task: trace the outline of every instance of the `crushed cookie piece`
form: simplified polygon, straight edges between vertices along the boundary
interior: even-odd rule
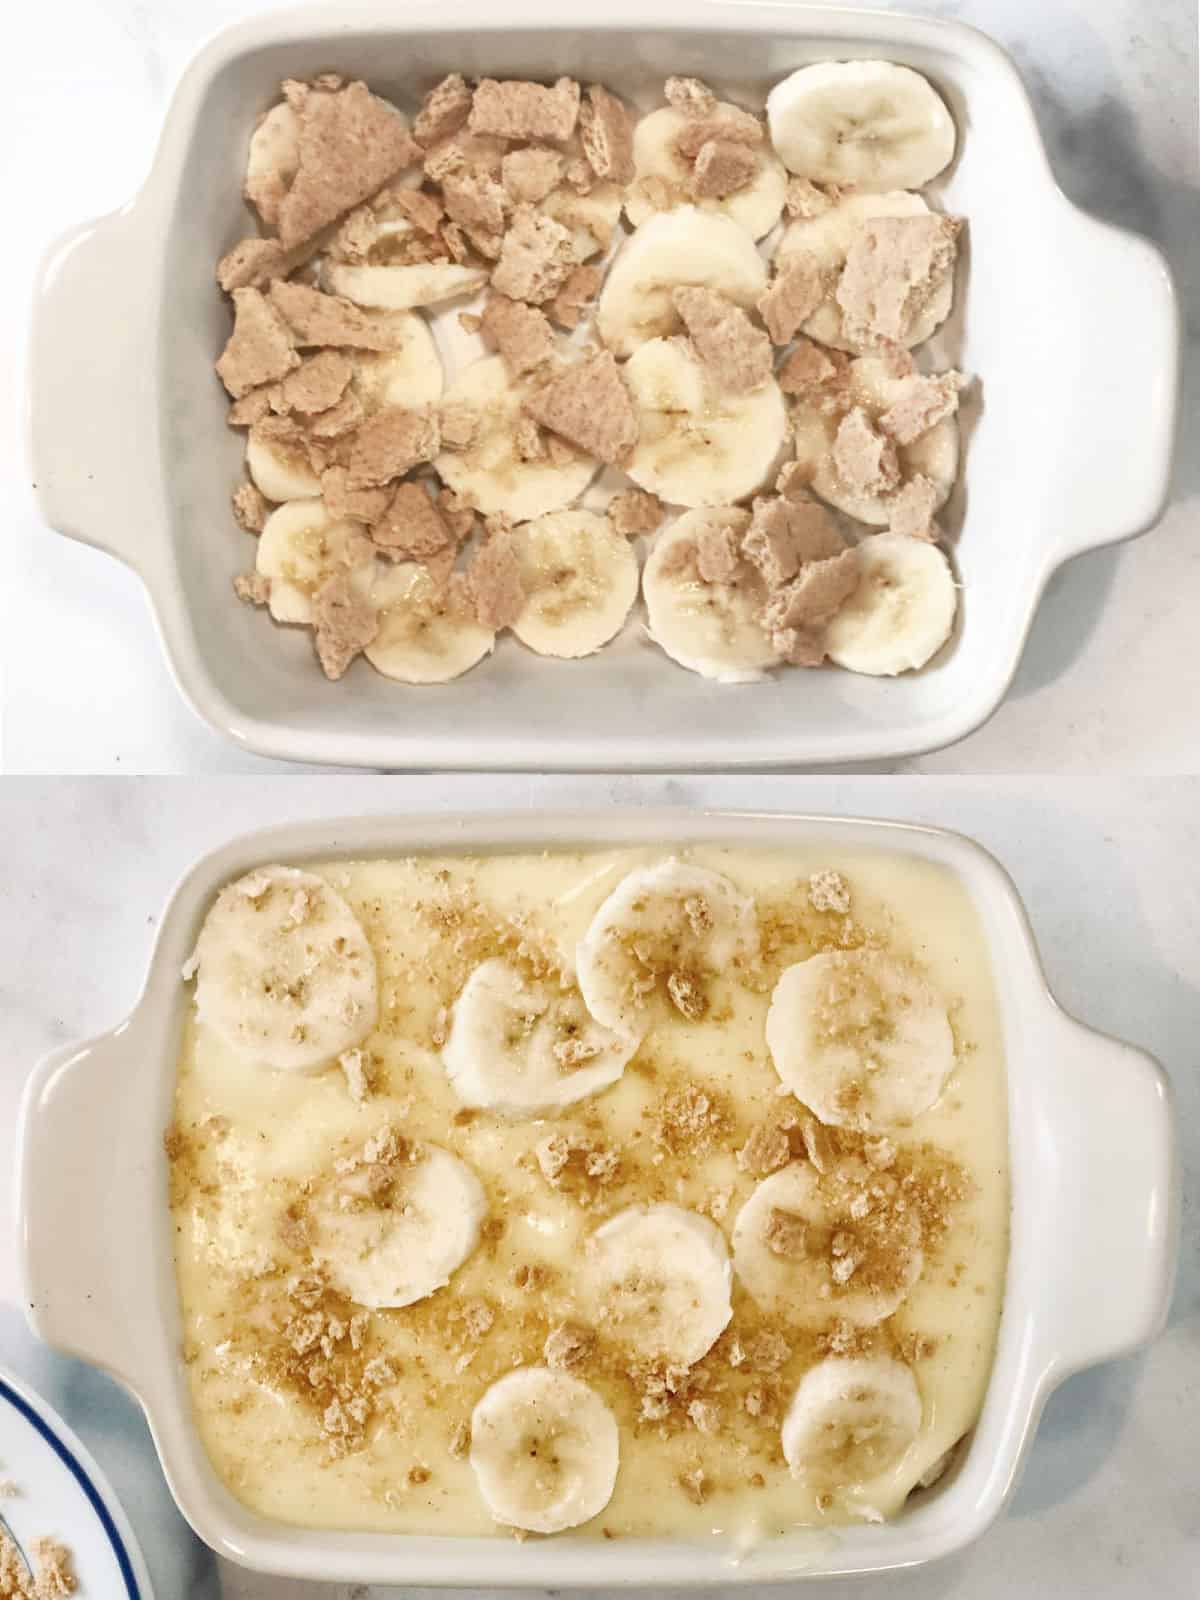
[[[299,115],[299,163],[291,185],[280,204],[278,222],[281,243],[288,249],[310,238],[329,223],[370,196],[399,171],[420,161],[421,150],[409,133],[401,115],[371,93],[363,82],[356,82],[332,93],[318,92],[307,95]]]
[[[859,585],[860,565],[857,548],[851,547],[835,557],[806,563],[792,581],[771,596],[762,609],[760,620],[778,646],[797,665],[820,665],[825,653],[819,634]],[[797,634],[795,641],[782,636],[790,632]]]
[[[785,195],[784,208],[787,216],[809,220],[829,210],[834,202],[833,197],[806,178],[794,175],[789,177]]]
[[[932,517],[938,498],[938,489],[932,480],[922,474],[917,474],[900,488],[888,504],[889,532],[904,537],[909,537],[928,542],[937,542],[940,532]]]
[[[879,429],[901,446],[912,444],[939,423],[957,411],[959,393],[965,381],[960,373],[951,371],[937,376],[912,375],[906,377],[904,392],[898,400],[879,416],[878,423]]]
[[[559,223],[528,206],[516,206],[509,229],[504,235],[492,281],[493,290],[514,299],[539,304],[552,299],[563,286],[577,264],[571,232]]]
[[[413,122],[412,133],[417,143],[426,149],[458,132],[468,122],[473,96],[472,91],[461,74],[451,73],[427,93]]]
[[[443,180],[442,193],[447,215],[473,237],[477,234],[485,236],[498,235],[504,230],[507,208],[507,197],[503,188],[484,172],[466,168],[460,172],[449,174]]]
[[[521,376],[535,369],[555,354],[556,340],[553,330],[545,314],[536,308],[497,293],[488,298],[482,317],[481,328],[494,342],[509,372],[515,376]]]
[[[601,85],[593,84],[588,87],[586,98],[579,111],[580,138],[586,158],[597,178],[623,186],[632,181],[635,171],[632,122],[626,107],[620,100]]]
[[[231,500],[234,519],[243,530],[255,534],[261,532],[271,508],[269,503],[254,483],[247,481],[241,484],[234,490]]]
[[[236,401],[258,386],[281,378],[301,364],[294,339],[286,323],[260,290],[252,288],[240,288],[233,291],[235,323],[233,332],[216,364],[216,371],[227,390]]]
[[[803,1260],[807,1254],[808,1225],[801,1217],[774,1206],[770,1211],[764,1233],[764,1239],[769,1249],[776,1255],[788,1260]]]
[[[894,442],[879,432],[862,406],[854,406],[840,422],[831,452],[834,466],[839,478],[852,492],[868,495],[888,493],[898,487],[900,480],[900,469]]]
[[[371,526],[370,535],[374,544],[395,560],[423,560],[446,548],[451,542],[451,533],[437,505],[422,482],[406,482],[398,485],[384,513]]]
[[[798,251],[788,256],[775,272],[767,291],[758,301],[757,306],[773,344],[786,345],[820,305],[824,297],[825,286],[822,271],[816,258],[808,252]]]
[[[220,260],[216,272],[217,281],[222,290],[230,293],[237,288],[250,287],[260,288],[274,278],[286,274],[291,268],[290,257],[276,239],[250,237],[239,242]]]
[[[698,198],[723,199],[746,188],[753,180],[758,170],[758,156],[750,145],[721,138],[710,138],[701,145],[695,159],[691,183],[692,192]]]
[[[709,288],[688,286],[674,289],[672,299],[702,362],[712,373],[719,387],[731,393],[749,393],[763,386],[773,375],[773,356],[769,336],[753,326],[743,309]]]
[[[454,543],[460,545],[466,541],[473,531],[476,517],[474,509],[452,491],[444,487],[437,493],[437,506],[449,530]]]
[[[307,427],[310,438],[315,441],[340,439],[357,428],[366,417],[366,411],[357,393],[349,387],[339,401],[324,411],[317,413],[307,420]]]
[[[905,344],[914,316],[954,269],[961,220],[936,213],[926,213],[914,216],[869,218],[861,224],[851,245],[835,293],[846,339],[867,348],[888,340]]]
[[[468,121],[471,133],[516,140],[565,142],[574,132],[580,105],[580,86],[576,81],[563,77],[550,89],[531,81],[482,79],[475,91]]]
[[[302,361],[300,365],[283,379],[280,388],[284,408],[308,415],[326,411],[340,400],[353,375],[353,365],[345,355],[335,349],[325,349]]]
[[[720,1423],[720,1412],[718,1406],[710,1400],[694,1399],[687,1405],[687,1415],[693,1426],[702,1433],[711,1435],[717,1433]]]
[[[56,1538],[44,1536],[34,1539],[29,1546],[37,1580],[28,1600],[56,1600],[76,1594],[79,1588],[70,1550]],[[8,1575],[0,1570],[0,1577],[7,1583]],[[15,1592],[18,1600],[23,1592],[19,1587]]]
[[[580,1364],[591,1351],[595,1343],[595,1335],[591,1330],[569,1322],[562,1322],[551,1330],[543,1345],[543,1360],[552,1368],[567,1370]]]
[[[846,547],[828,510],[806,494],[804,498],[762,497],[754,502],[751,520],[741,542],[741,553],[759,570],[771,592],[795,577],[804,563],[826,560],[842,554]]]
[[[479,414],[474,408],[462,403],[442,407],[439,411],[439,420],[442,449],[463,450],[469,448],[478,435],[480,424]]]
[[[604,278],[599,268],[583,264],[573,269],[548,304],[548,314],[553,321],[565,328],[572,329],[577,326],[587,306],[596,296]]]
[[[613,529],[623,537],[632,537],[653,532],[659,527],[666,513],[665,505],[654,494],[638,489],[629,489],[618,492],[610,500],[606,508],[606,514]]]
[[[606,351],[569,367],[527,400],[525,408],[538,422],[580,449],[612,466],[626,459],[638,438],[638,422],[633,402],[613,355]]]
[[[379,618],[375,606],[352,585],[348,574],[337,574],[319,587],[311,600],[317,655],[325,675],[332,680],[340,679],[351,663],[375,637],[379,628]]]
[[[353,520],[371,524],[384,515],[390,501],[390,491],[385,488],[349,489],[348,484],[348,468],[334,464],[323,471],[320,478],[322,498],[329,513],[336,520]]]
[[[228,409],[226,418],[228,426],[235,427],[252,426],[272,412],[272,401],[278,389],[278,384],[269,383],[255,387],[233,403]]]
[[[330,245],[330,252],[336,259],[357,264],[366,262],[379,237],[379,225],[374,210],[368,205],[361,205],[354,208],[341,223]]]
[[[565,1190],[580,1204],[586,1207],[598,1203],[603,1189],[618,1180],[621,1170],[620,1153],[611,1149],[601,1140],[574,1130],[565,1130],[540,1140],[534,1150],[541,1174],[553,1188]]]
[[[398,189],[389,195],[389,206],[400,213],[401,217],[410,222],[416,230],[432,237],[439,235],[445,215],[445,207],[437,197],[424,191],[411,189]]]
[[[667,976],[666,986],[668,995],[676,1010],[690,1021],[699,1021],[708,1011],[708,1001],[702,987],[693,975],[681,972],[672,972]]]
[[[521,566],[511,534],[502,532],[489,537],[477,548],[466,572],[467,591],[477,620],[481,625],[498,631],[511,626],[521,616],[526,599],[521,573]]]
[[[701,118],[710,116],[716,108],[717,100],[712,90],[700,80],[693,77],[672,76],[667,78],[664,87],[664,96],[668,104],[685,116],[692,118]]]
[[[808,338],[802,337],[797,340],[795,347],[779,371],[778,380],[784,394],[807,395],[836,382],[847,360],[841,353],[824,349]],[[839,356],[844,365],[840,370],[838,363]]]
[[[764,141],[765,131],[763,124],[753,115],[727,102],[719,102],[708,116],[689,120],[675,140],[675,149],[685,162],[694,163],[702,147],[711,140],[756,147]]]
[[[850,910],[850,891],[848,883],[842,874],[832,869],[824,869],[811,875],[808,881],[808,899],[811,906],[819,912],[831,912],[845,916]]]
[[[354,437],[349,457],[347,483],[349,489],[376,487],[402,475],[418,465],[432,460],[439,451],[439,432],[436,414],[423,410],[412,410],[402,407],[386,407],[367,420]]]
[[[284,280],[274,280],[269,289],[270,301],[290,329],[296,343],[301,346],[332,346],[384,351],[396,348],[398,335],[385,318],[376,321],[360,308],[344,298],[326,293],[305,284]]]
[[[238,599],[246,603],[257,606],[265,606],[269,604],[270,594],[270,579],[254,571],[236,575],[233,580],[233,590]]]
[[[507,153],[501,163],[501,180],[504,188],[514,203],[538,204],[559,184],[563,174],[564,158],[559,152],[543,147],[531,146]]]
[[[791,1159],[791,1147],[787,1131],[796,1119],[786,1117],[776,1120],[768,1120],[755,1125],[743,1146],[735,1153],[738,1169],[757,1177],[764,1177],[788,1165]]]
[[[737,575],[740,563],[740,547],[738,535],[735,529],[727,525],[706,525],[701,527],[696,540],[696,563],[699,576],[704,582],[712,584],[731,582]]]

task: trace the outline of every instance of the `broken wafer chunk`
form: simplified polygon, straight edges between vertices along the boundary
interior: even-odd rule
[[[696,540],[696,564],[701,581],[714,584],[729,583],[737,576],[740,564],[739,540],[735,528],[724,524],[714,525],[706,524],[700,528]]]
[[[545,198],[559,183],[563,173],[564,159],[559,152],[546,148],[531,146],[511,152],[503,157],[501,168],[501,181],[505,190],[515,204],[536,204]]]
[[[281,378],[300,364],[292,333],[271,303],[256,289],[247,287],[233,290],[235,322],[234,330],[216,364],[216,371],[228,391],[236,400],[258,386]]]
[[[468,592],[473,605],[476,619],[481,625],[497,631],[511,626],[520,617],[526,598],[521,576],[521,564],[510,532],[499,531],[490,535],[476,551],[466,573]]]
[[[730,393],[748,393],[763,386],[773,375],[773,357],[769,337],[751,323],[744,310],[712,289],[701,287],[680,287],[673,291],[672,299],[702,362],[709,370],[720,388]]]
[[[807,562],[792,581],[769,597],[762,610],[760,620],[776,646],[792,665],[819,666],[826,656],[821,633],[858,587],[860,573],[857,549],[851,547],[828,559]]]
[[[426,149],[459,131],[467,123],[474,94],[461,74],[452,73],[441,80],[425,97],[413,123],[412,132],[417,143]]]
[[[714,92],[700,80],[693,77],[673,76],[667,78],[664,87],[664,98],[671,107],[690,118],[701,118],[709,116],[715,109],[717,102]]]
[[[756,176],[759,166],[758,158],[752,146],[716,137],[704,142],[697,153],[693,170],[691,189],[696,198],[723,199],[747,187]]]
[[[755,500],[751,522],[742,539],[742,553],[760,573],[770,590],[774,591],[794,577],[804,563],[823,560],[841,554],[846,544],[838,532],[828,511],[811,497],[796,499],[777,496]]]
[[[232,508],[235,521],[245,531],[256,534],[261,532],[270,511],[270,504],[254,484],[248,481],[239,485],[234,491],[232,497]]]
[[[270,301],[289,327],[296,343],[301,346],[330,346],[382,351],[395,349],[398,342],[397,335],[386,316],[374,318],[350,301],[297,282],[277,280],[270,285]]]
[[[537,421],[583,451],[613,466],[626,459],[638,440],[638,421],[633,402],[612,353],[604,352],[568,368],[525,401],[525,409]]]
[[[429,411],[390,406],[379,411],[362,425],[353,439],[348,464],[347,487],[352,490],[379,486],[410,471],[413,467],[432,460],[441,448],[437,417]]]
[[[385,511],[370,527],[370,535],[374,544],[395,560],[424,560],[452,544],[451,532],[437,505],[423,483],[405,482],[398,485]]]
[[[632,121],[624,104],[600,84],[589,85],[579,112],[580,138],[586,158],[597,178],[623,186],[632,181],[635,171]]]
[[[936,543],[940,535],[933,516],[939,497],[938,489],[931,479],[918,473],[900,488],[888,504],[889,532]]]
[[[831,452],[834,466],[842,482],[855,493],[878,494],[890,492],[900,483],[900,472],[895,443],[876,429],[866,411],[860,406],[855,406],[848,412],[839,425]]]
[[[492,276],[493,289],[513,299],[540,305],[553,297],[564,284],[576,266],[577,261],[570,231],[549,217],[542,216],[529,206],[518,206],[503,240],[497,265]]]
[[[252,237],[239,242],[219,262],[216,275],[219,286],[227,292],[244,287],[259,287],[288,272],[292,265],[290,256],[276,239]]]
[[[353,375],[353,365],[346,356],[334,349],[325,349],[303,360],[298,368],[285,377],[280,386],[283,408],[310,415],[329,410],[341,399]]]
[[[606,514],[615,531],[625,537],[632,537],[653,532],[659,527],[666,513],[666,507],[654,494],[638,489],[628,489],[615,494],[607,505]]]
[[[842,315],[842,328],[847,341],[865,348],[889,341],[905,344],[916,315],[954,270],[961,220],[932,212],[909,216],[879,216],[865,220],[851,245],[835,293]]]
[[[598,267],[583,265],[573,269],[548,305],[547,310],[551,319],[562,327],[571,329],[577,326],[587,306],[597,295],[603,280],[603,275]]]
[[[773,343],[777,345],[787,344],[823,301],[825,293],[823,274],[815,257],[804,251],[795,251],[779,266],[766,292],[759,300],[757,306]]]
[[[568,140],[574,131],[580,107],[580,86],[574,80],[563,77],[551,89],[530,81],[482,79],[475,91],[467,125],[472,133],[517,140],[550,140],[561,142]]]
[[[390,490],[380,487],[349,489],[348,484],[348,470],[344,465],[336,464],[326,468],[320,475],[321,495],[327,509],[334,521],[353,520],[371,524],[383,516],[390,501]]]
[[[548,319],[540,310],[502,295],[492,294],[484,309],[481,326],[483,332],[493,340],[510,373],[517,377],[532,371],[552,357],[556,349],[556,339]]]
[[[354,659],[374,640],[379,629],[379,617],[373,605],[355,588],[345,573],[328,578],[312,597],[312,609],[316,652],[325,675],[332,680],[340,679]]]
[[[965,381],[960,373],[952,371],[938,376],[911,375],[905,378],[903,394],[877,419],[880,430],[902,446],[911,444],[958,409],[959,395]]]

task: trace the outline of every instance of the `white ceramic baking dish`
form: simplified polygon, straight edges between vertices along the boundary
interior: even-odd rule
[[[883,822],[765,814],[610,810],[556,815],[378,818],[290,825],[241,838],[203,859],[181,882],[163,916],[144,991],[132,1015],[109,1034],[56,1051],[37,1067],[27,1087],[18,1128],[18,1218],[24,1301],[33,1330],[53,1346],[107,1370],[134,1394],[146,1413],[171,1491],[196,1532],[222,1555],[262,1571],[339,1582],[587,1587],[721,1584],[876,1571],[924,1562],[964,1545],[987,1527],[1011,1494],[1048,1393],[1078,1369],[1122,1355],[1154,1335],[1166,1315],[1176,1244],[1178,1203],[1169,1084],[1152,1058],[1066,1017],[1047,990],[1028,922],[1010,879],[992,857],[961,835]],[[1007,1059],[1012,1191],[1011,1248],[997,1353],[980,1420],[969,1447],[940,1484],[913,1497],[895,1521],[769,1542],[738,1560],[712,1545],[681,1540],[602,1541],[569,1536],[532,1542],[303,1531],[264,1520],[241,1507],[218,1482],[191,1421],[173,1266],[162,1134],[171,1117],[177,1049],[187,996],[179,975],[218,887],[255,865],[348,855],[660,844],[669,848],[700,840],[766,846],[815,841],[839,850],[883,846],[946,864],[963,880],[982,918],[999,993]]]
[[[399,769],[703,769],[833,763],[904,756],[953,742],[986,720],[1007,691],[1046,580],[1069,557],[1143,532],[1159,517],[1168,488],[1175,423],[1179,332],[1166,263],[1148,243],[1079,212],[1055,185],[1021,79],[1007,56],[985,36],[959,24],[880,12],[752,0],[611,0],[577,9],[521,0],[505,5],[371,1],[263,15],[220,34],[181,78],[148,182],[131,205],[60,240],[47,260],[35,306],[31,398],[34,476],[47,522],[126,561],[145,580],[178,687],[200,716],[247,748],[283,758]],[[241,470],[241,436],[226,428],[224,395],[210,369],[228,333],[228,313],[213,283],[213,263],[251,224],[238,198],[249,129],[283,78],[331,68],[358,75],[408,109],[442,72],[598,79],[650,104],[667,72],[699,73],[724,92],[758,99],[785,73],[813,59],[881,56],[919,68],[941,89],[959,122],[961,155],[938,190],[939,203],[970,218],[969,257],[945,354],[982,378],[982,404],[967,409],[965,471],[950,512],[964,597],[958,636],[925,672],[889,682],[837,671],[784,673],[774,684],[720,688],[672,665],[635,630],[585,662],[549,663],[506,639],[494,657],[457,682],[435,688],[401,688],[360,665],[335,686],[320,678],[306,630],[272,634],[264,617],[232,600],[231,578],[250,564],[251,546],[229,517],[229,493]],[[1121,337],[1129,305],[1138,306],[1136,337]]]

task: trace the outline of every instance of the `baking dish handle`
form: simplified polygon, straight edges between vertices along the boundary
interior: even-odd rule
[[[1072,412],[1072,425],[1065,432],[1064,456],[1055,465],[1050,526],[1057,530],[1050,552],[1054,567],[1083,552],[1145,532],[1159,520],[1168,501],[1178,422],[1180,371],[1181,321],[1171,272],[1162,254],[1147,240],[1068,206],[1069,222],[1055,230],[1056,264],[1070,290],[1060,301],[1061,328],[1074,346],[1075,358],[1060,401]],[[1135,313],[1136,333],[1117,339],[1110,332],[1131,309]]]
[[[28,440],[34,486],[45,521],[60,533],[106,551],[134,567],[147,544],[143,530],[152,519],[158,445],[154,400],[154,359],[147,252],[139,241],[140,219],[132,206],[74,229],[56,240],[43,258],[34,296],[28,382]]]
[[[1035,1092],[1037,1154],[1046,1190],[1039,1198],[1039,1299],[1045,1348],[1040,1352],[1049,1384],[1054,1385],[1082,1368],[1125,1355],[1154,1337],[1165,1323],[1172,1291],[1178,1245],[1179,1187],[1170,1084],[1159,1064],[1143,1051],[1085,1027],[1056,1009],[1046,1062]]]
[[[16,1206],[18,1257],[25,1313],[34,1333],[56,1349],[100,1367],[136,1393],[138,1388],[138,1306],[144,1303],[150,1266],[147,1242],[154,1230],[153,1197],[162,1174],[153,1169],[160,1152],[144,1148],[140,1119],[131,1116],[131,1024],[129,1020],[111,1033],[58,1050],[39,1063],[27,1085],[19,1114]]]

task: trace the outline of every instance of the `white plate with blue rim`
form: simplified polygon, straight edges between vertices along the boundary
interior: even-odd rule
[[[17,1491],[0,1497],[0,1525],[29,1563],[33,1543],[43,1535],[58,1540],[70,1550],[82,1600],[154,1600],[148,1573],[130,1525],[97,1464],[73,1432],[39,1397],[0,1367],[0,1483],[11,1483]]]

